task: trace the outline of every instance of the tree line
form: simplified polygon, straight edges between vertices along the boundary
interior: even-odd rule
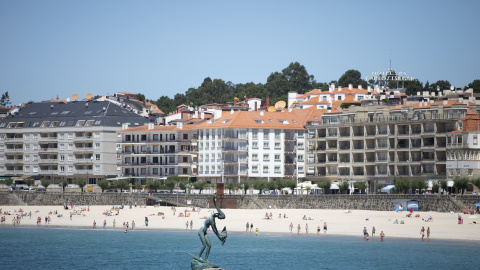
[[[361,84],[364,89],[369,85],[374,86],[375,81],[367,81],[363,79],[360,71],[353,69],[348,70],[337,80],[333,80],[329,82],[317,82],[313,75],[309,74],[304,66],[297,62],[292,62],[280,72],[276,71],[271,73],[266,80],[266,83],[255,83],[251,82],[234,84],[233,82],[220,79],[205,78],[199,87],[194,88],[190,88],[184,93],[176,93],[173,98],[164,95],[156,100],[147,100],[143,94],[139,93],[140,98],[151,102],[157,105],[163,112],[167,114],[175,111],[177,106],[184,104],[190,106],[197,106],[206,104],[231,102],[236,97],[242,100],[246,97],[256,97],[265,100],[268,95],[272,105],[281,100],[287,101],[288,92],[296,92],[300,94],[316,89],[323,91],[327,91],[331,83],[335,83],[338,86],[347,87],[350,83],[355,87]],[[407,95],[414,95],[419,91],[423,91],[436,92],[438,86],[441,90],[448,89],[452,86],[448,80],[442,80],[432,83],[427,82],[423,83],[417,79],[416,80],[400,82],[400,87],[404,86]],[[475,93],[480,93],[480,80],[475,80],[465,87],[473,88]],[[397,87],[397,81],[391,80],[385,85],[392,89]]]

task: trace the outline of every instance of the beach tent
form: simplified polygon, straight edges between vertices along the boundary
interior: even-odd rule
[[[385,192],[389,194],[391,194],[392,189],[395,188],[395,185],[388,185],[386,186],[382,188],[381,187],[381,192]]]
[[[475,206],[479,206],[480,208],[480,203],[476,203]]]

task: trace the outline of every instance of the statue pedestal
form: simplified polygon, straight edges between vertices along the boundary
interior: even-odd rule
[[[223,270],[219,266],[212,263],[190,253],[188,253],[193,259],[192,258],[191,265],[191,269],[194,270]]]

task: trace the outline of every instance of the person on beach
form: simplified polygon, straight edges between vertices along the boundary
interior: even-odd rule
[[[327,230],[327,225],[325,221],[324,223],[324,227],[323,225],[324,229],[324,233],[326,234]]]
[[[364,226],[363,232],[364,238],[366,238],[367,232],[366,226],[365,228]]]
[[[253,223],[251,223],[250,226],[250,232],[254,231],[253,230]]]
[[[297,234],[300,234],[301,227],[300,224],[298,224],[297,229]]]
[[[94,219],[93,224],[93,229],[96,229],[96,221]]]
[[[256,236],[258,236],[259,230],[260,229],[256,228]]]
[[[365,240],[368,241],[369,241],[369,235],[370,234],[366,233]]]
[[[430,234],[430,229],[431,228],[427,227],[427,238],[429,238]]]
[[[103,229],[107,228],[106,227],[106,223],[107,224],[106,220],[104,220],[103,225]]]
[[[132,221],[132,230],[136,229],[135,228],[135,223],[133,219]]]
[[[383,231],[382,230],[380,234],[381,238],[382,243],[384,240],[385,235]]]
[[[294,231],[293,230],[293,222],[291,222],[291,224],[289,226],[290,232]]]
[[[320,225],[318,225],[317,228],[317,235],[320,235],[321,229]]]
[[[192,231],[193,227],[193,220],[191,220],[190,223],[190,228]]]
[[[148,227],[148,223],[149,221],[148,217],[145,217],[145,226]],[[187,220],[187,222],[188,222],[188,221]]]
[[[115,229],[116,222],[114,218],[113,223],[113,229]]]
[[[126,222],[126,230],[130,229],[129,228],[129,224],[130,223]]]
[[[375,228],[373,225],[372,232],[372,237],[376,236],[375,235]]]
[[[72,220],[72,216],[73,216],[72,212],[70,212],[70,220]]]
[[[187,220],[185,226],[186,224],[186,231],[188,229],[189,223]]]
[[[422,226],[420,233],[422,237],[422,241],[424,239],[425,231],[424,227]]]
[[[246,225],[246,232],[248,232],[249,228],[249,222],[247,222]]]
[[[305,226],[306,234],[308,234],[308,224],[307,222]]]

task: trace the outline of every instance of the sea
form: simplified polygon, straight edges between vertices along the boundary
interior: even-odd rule
[[[476,241],[462,241],[407,239],[386,237],[383,243],[379,237],[371,237],[367,243],[362,236],[356,237],[329,235],[264,234],[260,232],[258,236],[253,233],[230,233],[224,245],[209,231],[212,246],[209,261],[229,270],[272,269],[276,270],[307,269],[480,269],[480,243]],[[125,233],[121,230],[106,229],[17,227],[2,225],[0,229],[0,269],[191,269],[190,263],[192,259],[187,253],[198,254],[202,246],[196,231],[135,230]]]

